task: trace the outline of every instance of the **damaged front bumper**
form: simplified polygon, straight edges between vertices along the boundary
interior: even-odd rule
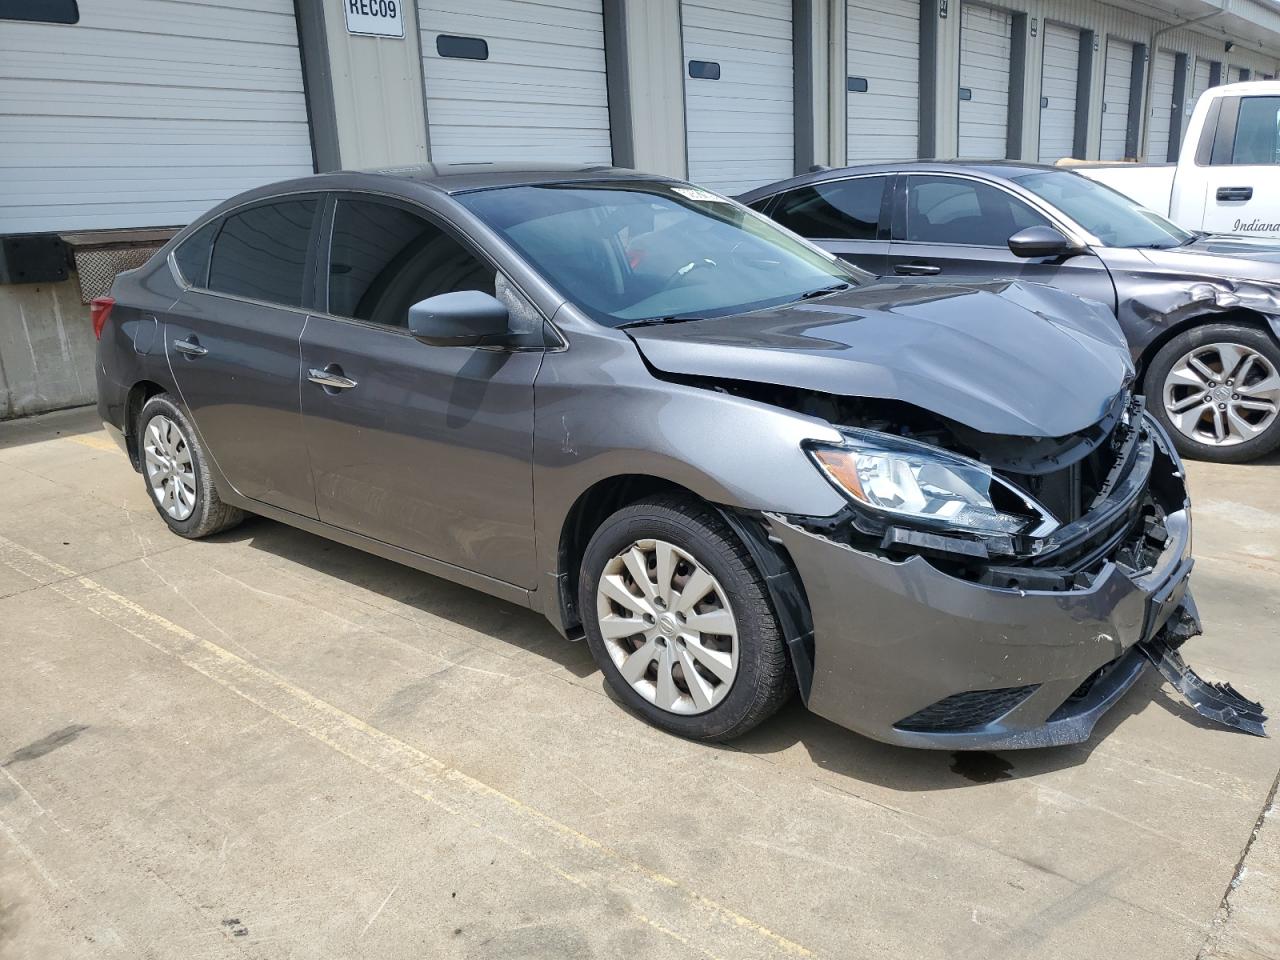
[[[807,597],[812,627],[811,666],[806,705],[816,713],[875,739],[906,746],[939,749],[1010,749],[1068,744],[1086,740],[1099,718],[1139,679],[1149,662],[1142,644],[1150,640],[1153,659],[1201,631],[1187,582],[1191,569],[1191,521],[1179,464],[1164,437],[1154,427],[1148,467],[1162,470],[1160,524],[1166,537],[1158,556],[1137,571],[1123,561],[1133,556],[1120,541],[1079,580],[1066,589],[1026,589],[955,576],[919,555],[897,557],[852,545],[797,518],[769,515],[770,534],[789,554]],[[1148,519],[1135,510],[1129,533],[1137,536]]]

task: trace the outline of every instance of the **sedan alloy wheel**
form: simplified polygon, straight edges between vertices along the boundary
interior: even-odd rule
[[[190,447],[180,427],[166,415],[156,415],[148,422],[143,443],[144,467],[150,491],[161,509],[176,521],[184,521],[190,517],[196,506],[196,477]]]
[[[1233,446],[1259,437],[1273,425],[1280,414],[1280,375],[1268,358],[1246,345],[1226,342],[1215,342],[1195,347],[1176,361],[1165,378],[1162,398],[1170,423],[1185,436],[1200,443],[1218,447]]]
[[[718,580],[688,552],[662,539],[641,539],[609,560],[599,581],[596,600],[599,629],[607,651],[622,677],[640,696],[664,711],[692,716],[712,709],[726,697],[738,672],[739,647],[738,626],[724,590]]]

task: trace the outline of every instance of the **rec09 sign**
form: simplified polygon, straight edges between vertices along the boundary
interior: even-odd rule
[[[401,4],[404,0],[341,0],[344,6],[347,31],[352,34],[404,38],[404,25],[401,13]]]

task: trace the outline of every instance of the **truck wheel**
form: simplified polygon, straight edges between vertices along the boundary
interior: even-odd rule
[[[688,739],[722,742],[745,733],[770,716],[787,700],[795,686],[780,630],[763,582],[746,550],[715,510],[690,497],[661,495],[627,507],[610,516],[593,535],[585,553],[579,577],[579,597],[588,644],[609,685],[623,702],[653,725]]]
[[[149,398],[137,419],[142,473],[150,499],[161,517],[173,532],[190,539],[205,537],[232,527],[241,522],[244,516],[242,511],[226,504],[220,499],[208,469],[205,451],[184,412],[164,393]]]
[[[1187,330],[1171,339],[1153,357],[1144,380],[1148,407],[1169,431],[1179,451],[1187,458],[1229,463],[1245,462],[1265,455],[1280,446],[1280,345],[1263,330],[1239,324],[1211,324]]]

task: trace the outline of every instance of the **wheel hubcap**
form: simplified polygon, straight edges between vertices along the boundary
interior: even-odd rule
[[[174,421],[162,414],[149,420],[144,437],[144,465],[149,488],[158,505],[173,519],[182,521],[190,517],[195,507],[196,484],[190,448],[181,430]]]
[[[1172,425],[1184,435],[1198,442],[1213,446],[1229,446],[1242,443],[1261,435],[1274,424],[1280,412],[1280,376],[1267,358],[1251,348],[1234,343],[1214,343],[1195,348],[1179,359],[1170,370],[1163,387],[1163,403]]]
[[[663,710],[691,716],[711,710],[726,697],[737,674],[739,652],[738,627],[723,589],[714,576],[688,553],[665,540],[639,540],[606,563],[597,591],[597,617],[605,648],[624,679],[644,698]]]

